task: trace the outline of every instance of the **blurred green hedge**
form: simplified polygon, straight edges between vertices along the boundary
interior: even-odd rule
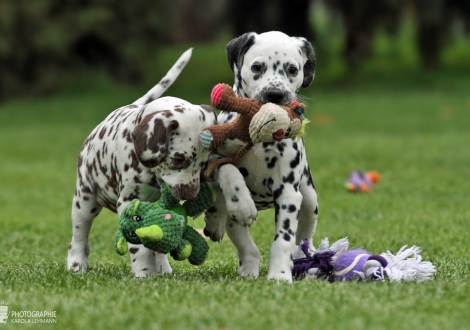
[[[99,67],[107,71],[117,80],[135,81],[140,79],[141,73],[139,62],[143,55],[154,51],[162,27],[157,14],[160,6],[157,1],[150,4],[145,0],[122,1],[113,0],[3,0],[0,3],[0,99],[20,94],[25,94],[25,90],[35,93],[46,93],[56,90],[67,75],[87,67]]]

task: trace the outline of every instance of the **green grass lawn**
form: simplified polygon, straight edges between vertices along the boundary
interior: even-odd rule
[[[306,138],[307,151],[320,201],[320,216],[314,243],[327,236],[332,242],[347,235],[354,247],[363,247],[373,252],[396,251],[405,244],[421,246],[423,258],[436,264],[437,272],[432,281],[421,283],[333,283],[301,281],[291,284],[266,282],[268,252],[274,233],[273,211],[261,212],[251,231],[263,257],[260,279],[242,279],[238,277],[236,251],[227,238],[220,243],[210,243],[210,255],[205,264],[199,267],[189,266],[187,262],[172,262],[174,275],[137,280],[132,277],[128,257],[118,257],[113,246],[118,216],[104,210],[92,227],[90,266],[85,276],[66,272],[65,260],[71,235],[70,207],[75,185],[76,156],[86,136],[109,112],[140,97],[147,90],[102,84],[98,76],[92,89],[80,84],[78,92],[41,99],[16,100],[0,105],[0,233],[0,305],[7,303],[11,311],[56,311],[57,324],[31,324],[29,328],[86,329],[358,329],[462,329],[470,327],[470,283],[469,203],[470,189],[470,77],[467,72],[442,71],[429,73],[409,71],[367,77],[356,75],[343,82],[322,84],[322,73],[304,96],[308,103],[308,115],[311,121]],[[169,93],[196,102],[208,102],[211,84],[231,81],[222,50],[209,56],[205,61],[215,64],[213,76],[203,75],[204,84],[198,85],[196,80],[201,66],[191,63]],[[380,171],[382,179],[371,194],[350,194],[342,186],[351,171],[359,168]],[[168,66],[182,48],[161,55],[168,57]],[[167,68],[163,67],[150,82],[155,83]],[[23,329],[28,325],[8,324],[8,328]],[[193,225],[202,228],[203,220],[198,218]],[[203,61],[195,50],[193,62]]]

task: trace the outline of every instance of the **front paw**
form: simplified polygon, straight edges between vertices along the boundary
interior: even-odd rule
[[[210,238],[213,242],[219,242],[222,240],[225,233],[225,228],[226,222],[224,218],[217,215],[217,213],[206,211],[205,214],[205,222],[206,224],[203,232],[205,236]]]
[[[269,281],[280,282],[292,283],[293,281],[292,273],[289,271],[285,271],[281,272],[277,272],[277,273],[272,272],[268,272],[268,279]]]
[[[237,223],[242,226],[248,227],[251,226],[256,219],[257,215],[257,209],[255,204],[247,188],[243,187],[233,192],[232,196],[226,196],[226,206],[229,219]]]

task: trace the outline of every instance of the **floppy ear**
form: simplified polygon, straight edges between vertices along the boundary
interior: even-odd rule
[[[136,154],[141,164],[150,168],[155,167],[161,163],[166,157],[168,153],[170,136],[172,131],[179,127],[178,121],[174,120],[169,121],[163,116],[161,110],[147,115],[143,119],[134,129],[132,135]]]
[[[313,47],[309,41],[302,37],[293,37],[299,44],[301,50],[303,54],[307,60],[304,65],[303,69],[304,73],[304,78],[301,87],[305,88],[309,86],[313,80],[315,75],[316,59]]]
[[[226,45],[227,56],[230,67],[233,72],[235,65],[239,70],[243,63],[243,58],[246,53],[254,43],[255,37],[257,34],[253,32],[249,32],[244,34],[239,37],[232,40]]]

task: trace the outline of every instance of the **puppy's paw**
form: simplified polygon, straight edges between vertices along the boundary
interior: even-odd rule
[[[225,233],[225,228],[226,222],[225,218],[222,218],[218,217],[216,213],[205,212],[205,221],[206,225],[203,231],[204,235],[210,238],[212,241],[219,242],[222,240]]]
[[[241,187],[235,187],[232,192],[231,196],[226,196],[226,207],[229,219],[239,224],[239,225],[248,227],[251,226],[256,219],[257,215],[257,209],[248,189],[245,185]]]

